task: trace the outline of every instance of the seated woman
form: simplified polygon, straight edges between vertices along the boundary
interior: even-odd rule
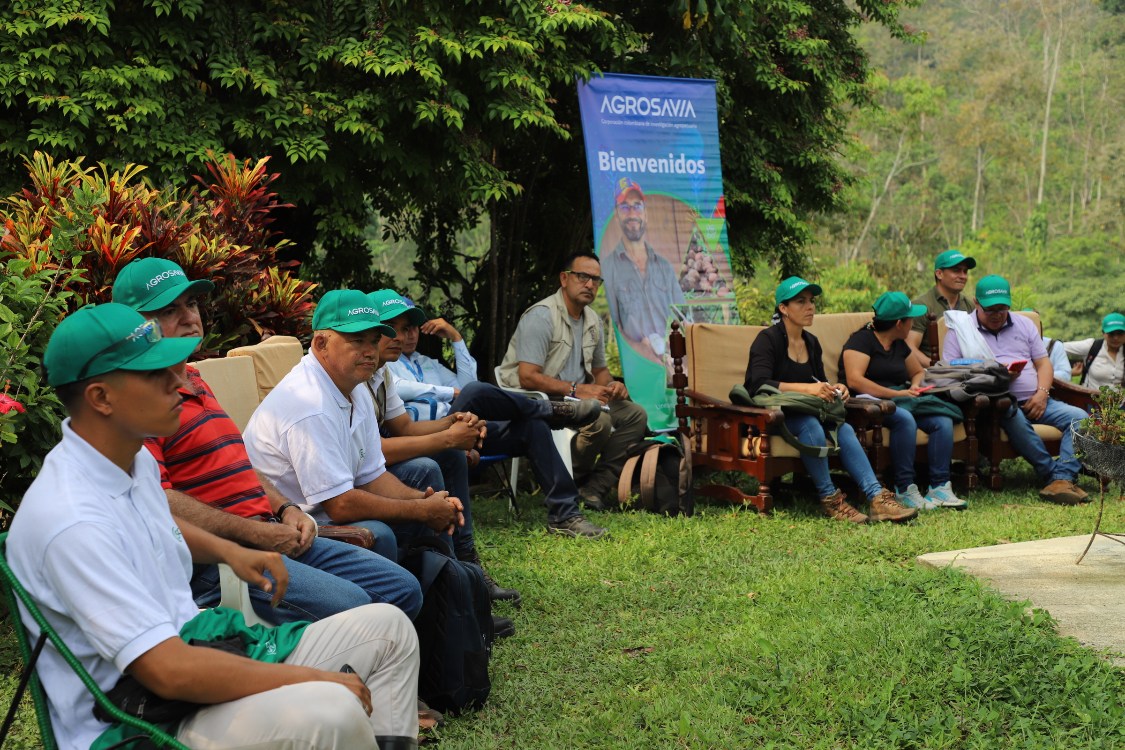
[[[748,366],[744,385],[752,397],[766,384],[783,391],[804,393],[830,401],[849,397],[846,387],[826,382],[821,347],[816,337],[804,330],[813,322],[816,304],[814,296],[821,293],[821,288],[798,277],[784,279],[775,292],[777,323],[759,334],[750,348]],[[916,517],[918,510],[903,507],[892,492],[881,486],[851,426],[842,423],[837,434],[840,461],[870,502],[869,514],[865,515],[848,503],[845,494],[833,485],[826,458],[801,454],[801,460],[816,486],[822,512],[830,518],[858,523],[873,521],[903,522]],[[805,445],[826,446],[824,425],[813,415],[795,414],[785,416],[786,427]]]
[[[921,393],[919,387],[925,371],[913,356],[906,341],[914,319],[927,313],[925,305],[913,305],[903,292],[885,292],[874,303],[875,318],[871,323],[851,335],[843,349],[841,370],[850,389],[855,393],[882,399],[899,399],[897,411],[883,420],[890,433],[890,450],[897,499],[907,507],[925,509],[940,507],[964,508],[967,504],[953,494],[950,481],[950,466],[953,442],[953,421],[949,415],[912,413],[919,410],[903,399],[916,400]],[[914,461],[918,428],[928,434],[929,489],[924,498],[915,481]]]
[[[1125,341],[1125,315],[1118,313],[1110,313],[1103,318],[1102,326],[1103,338],[1099,340],[1092,338],[1065,342],[1066,352],[1069,358],[1083,363],[1082,376],[1080,384],[1096,390],[1102,386],[1125,386],[1125,356],[1120,352]]]

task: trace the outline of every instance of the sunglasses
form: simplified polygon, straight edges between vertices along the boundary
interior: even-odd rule
[[[159,342],[163,337],[162,331],[158,321],[150,318],[136,328],[124,338],[113,343],[99,351],[89,358],[78,374],[77,380],[85,379],[90,368],[98,359],[104,355],[125,347],[141,339],[145,340],[152,344]]]

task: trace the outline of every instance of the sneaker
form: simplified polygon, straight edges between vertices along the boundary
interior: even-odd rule
[[[579,490],[579,499],[586,510],[603,512],[608,510],[608,504],[595,492],[584,488]]]
[[[493,615],[492,618],[494,633],[494,639],[497,640],[510,637],[515,634],[515,628],[514,623],[510,618],[500,617]]]
[[[549,521],[547,525],[548,532],[573,537],[583,537],[593,539],[600,539],[607,534],[606,529],[593,524],[586,520],[583,515],[579,514],[560,521]]]
[[[846,494],[838,490],[832,495],[820,499],[821,512],[830,518],[858,524],[867,523],[868,517],[846,502]]]
[[[883,489],[870,501],[869,520],[873,522],[880,522],[887,521],[899,523],[909,521],[917,516],[918,510],[914,508],[908,508],[900,504],[891,490]]]
[[[1045,501],[1063,505],[1077,505],[1089,502],[1089,496],[1072,481],[1059,479],[1053,481],[1041,490],[1039,494],[1040,498]]]
[[[490,600],[495,601],[507,601],[518,608],[521,604],[522,598],[518,590],[501,587],[491,576],[487,571],[482,568],[483,573]]]
[[[947,481],[946,483],[935,487],[931,487],[925,498],[936,506],[961,510],[967,508],[967,502],[954,494],[952,490],[951,483]]]
[[[895,492],[896,499],[903,506],[910,508],[929,510],[939,507],[929,496],[923,497],[920,492],[919,487],[915,484],[910,484],[904,492]]]
[[[596,420],[602,412],[602,403],[596,399],[548,401],[551,414],[544,419],[552,429],[567,427],[576,428],[584,426]]]

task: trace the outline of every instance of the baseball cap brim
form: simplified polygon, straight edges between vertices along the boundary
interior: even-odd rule
[[[789,301],[797,296],[802,292],[806,290],[810,291],[815,295],[821,295],[823,292],[822,288],[818,285],[810,282],[806,282],[796,286],[792,289],[785,298],[776,300],[777,304]]]
[[[210,293],[215,289],[215,285],[210,281],[205,279],[199,279],[185,284],[166,288],[136,308],[140,312],[151,312],[162,308],[172,303],[185,293],[198,294]]]
[[[925,305],[917,304],[912,304],[910,308],[908,316],[912,318],[923,317],[927,312],[927,308]]]
[[[91,378],[120,370],[124,371],[143,372],[159,370],[184,362],[191,356],[201,341],[201,337],[179,337],[162,339],[148,347],[137,356],[123,362],[115,362],[112,358],[106,357],[101,365],[86,365],[87,372],[84,377]],[[62,385],[67,384],[57,382],[52,385]],[[66,382],[77,382],[72,379]]]
[[[346,323],[333,326],[329,329],[345,333],[356,333],[374,329],[382,335],[393,337],[397,335],[395,329],[382,323],[377,323],[366,321],[359,321],[352,323]]]
[[[381,320],[386,321],[392,320],[400,316],[405,314],[408,320],[412,325],[419,326],[426,322],[429,319],[425,312],[416,307],[396,306],[380,315]]]

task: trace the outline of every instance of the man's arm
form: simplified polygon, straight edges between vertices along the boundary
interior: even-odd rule
[[[921,352],[920,348],[923,338],[923,333],[912,329],[907,335],[906,342],[911,352],[911,357],[923,368],[930,367],[930,358]]]
[[[609,401],[620,400],[628,398],[628,392],[623,382],[615,380],[607,367],[596,367],[591,370],[594,377],[595,385],[604,388]]]
[[[449,497],[447,491],[435,492],[430,488],[423,492],[407,486],[389,472],[385,472],[365,485],[351,489],[321,504],[323,509],[335,523],[348,523],[365,520],[378,520],[390,523],[409,521],[420,521],[436,531],[450,533],[454,525],[463,526],[462,506],[459,499]]]
[[[542,366],[521,360],[518,364],[518,375],[521,388],[541,391],[549,395],[562,396],[571,396],[571,383],[545,375]],[[609,393],[604,385],[579,383],[576,389],[575,396],[579,398],[596,398],[606,403],[609,399]]]
[[[1045,411],[1047,404],[1049,391],[1053,382],[1054,376],[1053,368],[1048,357],[1041,357],[1033,361],[1037,377],[1037,391],[1024,402],[1022,408],[1029,419],[1034,420],[1039,419]]]
[[[255,469],[255,473],[259,481],[275,515],[286,503],[290,503],[279,518],[281,524],[297,532],[296,549],[286,550],[275,549],[281,553],[293,557],[301,555],[311,546],[317,535],[317,525],[315,520],[302,510],[291,504],[295,501],[282,494],[264,473]]]
[[[428,456],[443,450],[451,449],[472,450],[482,439],[483,422],[477,422],[477,426],[471,426],[469,422],[457,418],[454,413],[439,420],[414,421],[409,414],[404,414],[384,422],[384,427],[389,435],[381,441],[384,457],[389,465],[420,456]]]
[[[172,515],[180,519],[185,520],[215,536],[257,549],[273,551],[281,554],[292,555],[300,546],[300,532],[290,525],[264,522],[243,517],[214,508],[182,492],[171,489],[165,489]],[[287,510],[288,515],[300,509]]]

